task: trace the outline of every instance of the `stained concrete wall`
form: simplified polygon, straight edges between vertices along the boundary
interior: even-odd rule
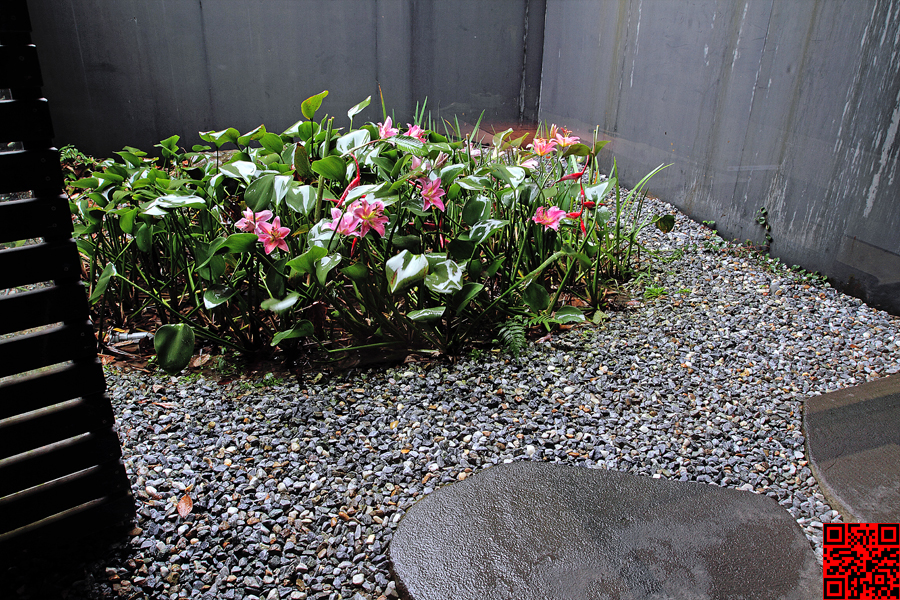
[[[542,120],[566,124],[584,133],[598,125],[604,137],[613,140],[604,158],[607,168],[614,154],[626,183],[635,181],[658,164],[673,163],[651,182],[651,192],[670,201],[698,221],[714,220],[723,237],[765,244],[765,230],[756,220],[760,208],[766,207],[774,256],[828,276],[836,286],[867,299],[870,304],[900,314],[900,135],[900,3],[896,0],[749,0],[742,2],[707,0],[548,0],[540,110]]]
[[[73,143],[81,150],[103,156],[129,145],[150,150],[157,141],[177,133],[188,146],[199,141],[197,131],[233,127],[245,132],[264,122],[269,130],[282,131],[301,118],[300,105],[304,99],[325,89],[331,92],[317,116],[337,115],[337,126],[347,126],[346,110],[371,94],[374,103],[355,122],[382,121],[378,92],[381,87],[387,108],[401,124],[411,120],[417,103],[425,102],[435,118],[456,115],[473,123],[483,109],[488,119],[503,121],[517,120],[521,114],[537,115],[544,0],[143,0],[28,0],[35,40],[44,72],[44,93],[49,99],[58,145]],[[527,28],[536,42],[526,47]]]

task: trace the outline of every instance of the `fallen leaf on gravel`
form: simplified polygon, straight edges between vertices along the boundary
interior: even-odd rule
[[[184,519],[192,510],[193,505],[192,500],[189,495],[185,494],[180,500],[177,505],[177,510],[179,515]]]

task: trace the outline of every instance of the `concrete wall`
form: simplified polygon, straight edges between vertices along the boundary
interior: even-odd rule
[[[356,121],[382,121],[378,92],[381,85],[387,107],[401,124],[411,120],[416,104],[425,101],[435,117],[455,114],[473,123],[483,109],[487,118],[503,121],[516,120],[524,113],[537,114],[544,0],[128,0],[28,0],[35,40],[44,73],[44,94],[49,98],[58,146],[73,142],[83,151],[103,156],[128,145],[150,150],[157,141],[177,133],[185,144],[199,143],[197,131],[233,127],[246,132],[262,123],[279,133],[301,118],[300,105],[304,99],[325,89],[331,91],[317,116],[337,115],[337,126],[347,126],[346,110],[371,94],[374,102]],[[525,40],[531,14],[531,36],[538,40],[526,49]]]
[[[596,125],[611,142],[605,165],[615,156],[625,181],[633,182],[660,163],[674,163],[652,181],[651,192],[673,203],[697,220],[714,220],[723,237],[765,243],[765,231],[755,218],[765,206],[772,239],[771,253],[789,263],[826,274],[836,286],[867,299],[870,304],[900,314],[900,135],[900,3],[896,0],[748,0],[743,2],[707,0],[547,0],[540,118],[588,132]]]

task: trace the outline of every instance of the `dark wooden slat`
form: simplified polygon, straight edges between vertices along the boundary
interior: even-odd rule
[[[72,239],[59,242],[39,244],[4,250],[0,250],[0,289],[12,288],[41,282],[54,281],[59,283],[77,281],[81,274],[81,263],[76,244]]]
[[[27,87],[32,88],[38,88],[43,85],[36,47],[32,45],[23,46],[19,45],[1,45],[0,50],[0,88],[11,89]],[[4,36],[4,42],[8,41],[8,36]]]
[[[23,0],[5,0],[3,9],[0,13],[0,31],[12,31],[27,32],[32,30],[29,14],[27,8],[27,3]]]
[[[96,339],[91,325],[88,321],[80,324],[65,325],[46,330],[14,337],[0,341],[0,377],[5,377],[72,360],[91,360],[96,354]]]
[[[121,457],[119,438],[111,428],[103,431],[85,434],[20,455],[0,461],[0,498],[40,484],[96,465],[119,461]]]
[[[91,397],[104,393],[106,385],[102,369],[95,357],[93,360],[83,361],[62,367],[49,372],[36,373],[0,384],[0,419],[5,419],[80,397]]]
[[[62,188],[63,180],[59,160],[58,151],[49,147],[43,150],[27,150],[8,152],[0,154],[0,193],[10,193],[27,191],[59,193]]]
[[[28,100],[10,100],[0,101],[0,143],[37,140],[48,140],[54,137],[48,104],[46,99],[30,99]]]
[[[14,315],[15,318],[0,318],[0,335],[61,322],[71,322],[83,320],[88,311],[86,292],[82,282],[72,282],[67,284],[4,296],[0,296],[0,315]]]
[[[43,237],[49,239],[64,239],[70,237],[73,230],[72,220],[67,197],[61,194],[46,196],[46,197],[0,202],[0,243]]]
[[[46,483],[16,494],[0,498],[0,513],[4,514],[4,519],[0,523],[0,537],[6,533],[88,502],[110,496],[123,495],[127,493],[127,480],[117,476],[121,465],[117,464],[98,466]]]
[[[111,427],[114,421],[114,417],[111,406],[104,396],[99,395],[92,400],[86,399],[75,400],[23,415],[0,421],[0,459],[4,459],[86,433]]]
[[[107,545],[123,537],[132,526],[135,514],[134,498],[130,494],[105,497],[94,502],[77,507],[10,533],[0,535],[0,561],[4,565],[14,561],[23,563],[33,561],[49,555],[71,560],[72,552],[82,552],[85,547],[91,547],[95,544]]]

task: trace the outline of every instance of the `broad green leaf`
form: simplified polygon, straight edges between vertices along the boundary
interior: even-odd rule
[[[442,187],[445,189],[452,185],[457,175],[465,169],[465,165],[460,164],[445,165],[440,172],[440,178],[442,182]]]
[[[463,209],[463,219],[467,225],[473,226],[479,222],[490,218],[491,214],[491,200],[486,196],[479,194],[478,196],[472,197],[467,201]]]
[[[615,188],[616,180],[613,178],[604,182],[584,187],[585,199],[592,202],[599,203],[603,201],[603,199],[610,190]]]
[[[286,331],[279,332],[274,335],[270,345],[276,346],[283,340],[310,336],[314,334],[314,326],[309,320],[301,320],[293,328]]]
[[[213,258],[217,254],[239,254],[248,252],[252,250],[258,240],[258,236],[253,233],[236,233],[224,238],[220,237],[211,242],[208,248],[208,257],[201,263],[197,267],[198,269],[206,266]]]
[[[130,235],[133,231],[135,219],[138,213],[138,208],[132,208],[123,213],[120,218],[120,226],[123,232]]]
[[[240,135],[239,130],[232,128],[219,131],[200,132],[200,137],[203,141],[212,142],[219,148],[226,143],[236,143]]]
[[[261,211],[270,206],[278,206],[287,193],[292,180],[289,176],[270,174],[266,174],[250,183],[245,192],[244,197],[248,207],[255,212]]]
[[[412,250],[418,250],[421,242],[419,235],[395,235],[392,239],[392,243],[395,247]]]
[[[419,140],[413,137],[402,135],[397,135],[390,138],[389,139],[397,148],[405,152],[421,157],[425,155],[425,145]]]
[[[89,299],[89,303],[92,305],[96,303],[104,294],[111,278],[117,275],[117,271],[115,265],[112,263],[108,263],[101,273],[93,292]]]
[[[306,119],[312,120],[316,112],[320,107],[324,98],[328,95],[328,91],[326,90],[318,94],[310,97],[303,101],[301,105],[301,112]]]
[[[349,133],[339,138],[336,142],[336,147],[339,153],[343,155],[347,154],[350,150],[366,144],[370,141],[370,136],[368,130],[361,129]]]
[[[438,307],[428,308],[408,312],[406,316],[411,320],[415,322],[430,322],[441,318],[446,310],[446,306],[442,306]]]
[[[371,100],[371,96],[366,98],[366,99],[350,108],[347,113],[348,117],[352,120],[355,115],[359,113],[363,110],[370,104]]]
[[[582,312],[578,308],[571,306],[564,306],[557,310],[554,316],[555,320],[560,323],[565,323],[582,322],[586,320]]]
[[[144,222],[138,222],[134,229],[135,241],[140,251],[145,252],[149,252],[152,246],[152,226]]]
[[[389,288],[393,294],[413,283],[422,280],[425,276],[428,270],[428,262],[425,256],[411,253],[407,250],[402,250],[400,253],[386,261],[385,265]]]
[[[301,142],[294,145],[293,160],[293,166],[296,172],[303,178],[312,178],[314,173],[312,170],[307,151]]]
[[[550,295],[544,286],[536,282],[532,282],[523,290],[523,300],[533,312],[537,313],[543,311],[549,306],[550,300]]]
[[[261,309],[272,311],[276,313],[282,313],[296,304],[300,297],[297,292],[292,292],[283,299],[269,298],[260,303]]]
[[[657,228],[664,233],[668,233],[674,228],[675,224],[675,216],[670,214],[658,216],[653,220]]]
[[[365,264],[358,262],[350,265],[339,270],[342,271],[341,272],[355,282],[361,282],[367,280],[369,271]]]
[[[584,144],[578,143],[566,147],[561,154],[561,157],[576,156],[587,156],[592,154],[591,148]]]
[[[99,184],[99,180],[95,177],[90,177],[77,180],[68,184],[69,186],[81,189],[96,188]]]
[[[456,297],[457,303],[455,311],[457,314],[461,313],[468,305],[483,289],[484,285],[479,283],[469,282],[464,285],[462,289]]]
[[[154,345],[160,367],[170,375],[175,375],[188,365],[194,349],[195,337],[193,330],[187,324],[168,324],[160,327],[154,335]]]
[[[336,156],[330,156],[313,162],[311,166],[312,170],[325,178],[337,181],[344,181],[346,170],[346,163],[341,159]]]
[[[467,234],[460,235],[459,238],[464,241],[470,241],[477,245],[482,243],[492,235],[510,223],[506,220],[487,219],[479,222],[471,228]]]
[[[254,129],[238,138],[237,143],[242,146],[246,146],[252,141],[256,141],[262,139],[266,132],[264,125],[260,125]]]
[[[279,154],[284,150],[284,144],[280,136],[270,132],[265,133],[259,141],[263,148],[272,152]]]
[[[317,246],[313,246],[305,253],[298,257],[293,259],[285,264],[296,272],[300,274],[310,274],[315,272],[317,262],[327,254],[327,250],[323,247]]]
[[[319,125],[313,121],[305,120],[300,120],[285,131],[282,135],[299,138],[305,142],[313,138],[319,132]]]
[[[167,195],[161,196],[149,203],[142,206],[142,213],[146,215],[155,216],[164,216],[168,214],[168,210],[183,208],[202,208],[206,206],[206,202],[202,197],[194,195],[188,196]]]
[[[313,225],[307,235],[307,244],[310,248],[315,247],[319,247],[331,249],[338,247],[341,243],[341,235],[335,233],[335,231],[325,226],[331,223],[331,219],[324,219]]]
[[[340,263],[341,259],[341,254],[331,254],[333,255],[326,256],[320,259],[316,263],[315,272],[320,285],[325,285],[328,273]]]
[[[279,297],[284,295],[286,290],[286,283],[283,273],[288,258],[282,258],[274,264],[270,266],[266,273],[265,280],[266,287],[268,288],[270,295]]]
[[[252,177],[254,177],[257,171],[257,167],[253,162],[247,161],[234,161],[236,162],[227,163],[221,166],[220,171],[226,175],[236,179],[240,179],[249,184]]]
[[[304,215],[309,215],[315,207],[316,195],[316,189],[309,185],[301,185],[292,185],[285,197],[286,204],[294,211]]]
[[[516,189],[524,180],[526,176],[526,171],[524,168],[511,166],[497,165],[491,169],[491,174],[499,179],[514,189]]]
[[[231,287],[225,286],[215,286],[208,289],[204,294],[204,305],[206,309],[212,309],[227,302],[237,294],[237,290]]]
[[[478,191],[491,187],[491,182],[489,178],[485,176],[474,176],[470,176],[461,178],[456,181],[457,184],[464,189]]]
[[[595,143],[591,153],[596,156],[611,140],[602,140]]]
[[[161,148],[163,157],[171,157],[177,155],[178,148],[177,143],[180,138],[178,135],[174,135],[153,146]]]
[[[429,266],[429,271],[425,278],[425,284],[431,291],[441,294],[446,294],[455,292],[461,290],[463,286],[462,282],[464,271],[460,265],[452,260],[444,260]]]

